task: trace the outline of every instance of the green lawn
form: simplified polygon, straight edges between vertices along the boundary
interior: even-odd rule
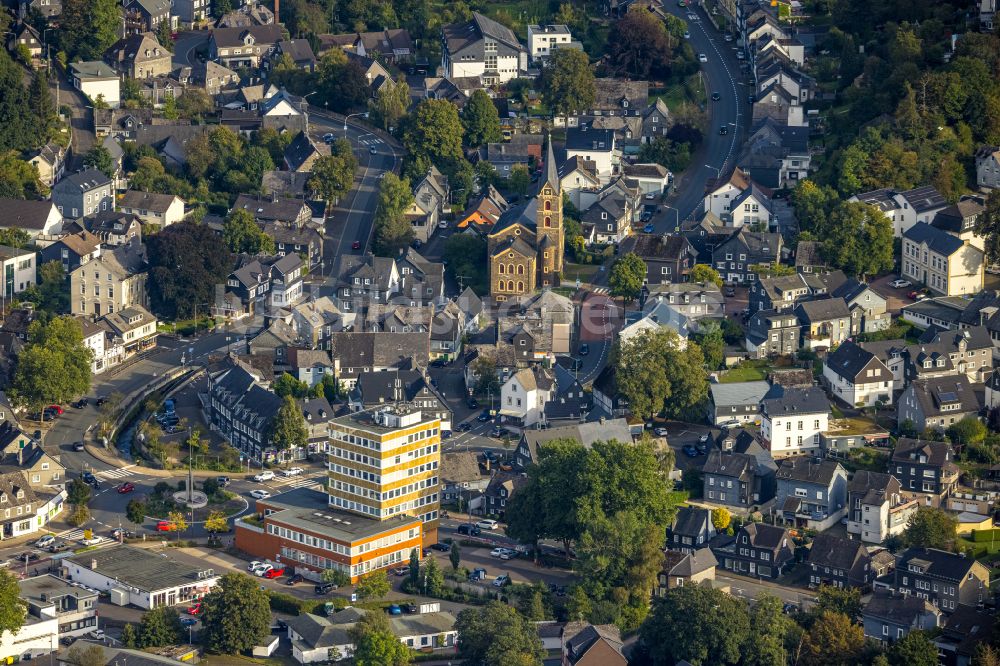
[[[573,282],[578,279],[583,283],[590,282],[597,273],[599,269],[598,265],[592,264],[583,264],[565,263],[561,279],[564,283]]]
[[[719,379],[720,383],[733,383],[751,381],[760,381],[766,379],[768,372],[773,368],[767,360],[752,360],[743,362],[722,374]]]

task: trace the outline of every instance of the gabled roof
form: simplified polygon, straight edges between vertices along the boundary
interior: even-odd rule
[[[920,567],[923,573],[940,579],[960,582],[964,580],[978,562],[973,558],[937,549],[910,548],[898,556],[897,571],[905,571],[912,565]]]
[[[772,417],[777,417],[792,413],[797,414],[826,413],[830,412],[830,403],[824,392],[818,388],[803,389],[795,388],[788,388],[775,384],[761,403],[763,412]]]
[[[966,243],[960,238],[926,223],[918,222],[903,233],[904,238],[918,244],[926,244],[930,250],[942,256],[949,257],[962,248]]]
[[[678,509],[674,523],[671,529],[671,533],[680,535],[695,536],[700,535],[704,532],[712,531],[711,510],[705,507],[691,506],[684,506]]]
[[[935,416],[945,411],[951,413],[978,412],[980,408],[980,403],[966,375],[962,374],[955,376],[947,376],[932,378],[916,379],[911,382],[911,388],[925,416]],[[942,406],[950,406],[948,410],[943,410]]]
[[[929,465],[943,467],[955,458],[950,443],[915,439],[902,437],[898,440],[891,457],[892,463],[903,462],[910,463],[917,460],[919,456],[925,456]]]
[[[919,598],[913,595],[898,595],[882,589],[876,589],[870,600],[862,610],[862,616],[891,622],[895,624],[914,627],[920,617],[927,614],[939,615],[940,611],[927,600]]]
[[[134,190],[128,190],[122,197],[119,203],[119,207],[124,208],[134,208],[153,211],[162,214],[166,213],[168,209],[175,201],[181,199],[177,195],[169,194],[164,194]]]
[[[877,377],[865,378],[870,381],[891,381],[892,376],[873,352],[867,350],[852,341],[845,341],[835,350],[829,354],[825,362],[826,366],[833,372],[840,376],[853,382],[872,360],[877,360],[880,366],[878,370],[879,374]]]
[[[784,528],[772,525],[761,523],[750,523],[742,526],[741,531],[747,534],[751,545],[761,548],[766,548],[772,550],[776,550],[787,545],[788,534],[788,530]]]
[[[850,317],[850,310],[843,298],[827,298],[801,302],[797,304],[795,309],[802,317],[806,323],[816,323],[829,321],[834,319]]]
[[[714,383],[709,385],[713,404],[717,407],[739,406],[749,404],[757,404],[764,398],[771,386],[765,381],[746,381],[748,382],[722,383]]]
[[[102,172],[94,168],[89,168],[82,171],[67,175],[52,188],[54,194],[59,192],[74,193],[84,193],[101,187],[110,186],[111,180]]]
[[[275,44],[283,38],[281,25],[276,24],[267,25],[253,25],[245,27],[215,28],[211,33],[211,37],[218,47],[240,47],[244,45],[244,36],[248,34],[253,36],[254,40],[257,45]]]
[[[846,474],[839,462],[831,459],[819,459],[808,456],[797,456],[782,459],[778,463],[778,467],[775,479],[792,481],[803,483],[812,483],[829,487],[838,474],[842,472],[846,479]]]
[[[827,533],[821,533],[815,537],[809,552],[808,560],[810,564],[838,569],[849,572],[858,562],[869,559],[868,551],[860,541],[846,539]]]

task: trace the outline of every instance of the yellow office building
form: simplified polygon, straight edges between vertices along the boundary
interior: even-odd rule
[[[418,517],[422,522],[424,546],[437,542],[440,505],[440,419],[423,415],[419,409],[407,406],[392,406],[359,412],[331,420],[328,460],[328,483],[329,505],[339,510],[351,512],[376,520],[386,520],[403,515]]]

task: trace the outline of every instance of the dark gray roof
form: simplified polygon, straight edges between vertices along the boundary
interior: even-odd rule
[[[565,147],[567,151],[572,150],[580,150],[592,152],[597,151],[611,151],[614,140],[614,131],[606,129],[597,129],[580,126],[567,130],[566,141]]]
[[[788,388],[778,385],[774,385],[762,402],[763,412],[771,416],[778,416],[788,413],[816,413],[829,412],[830,404],[824,392],[818,388],[803,389],[795,388]]]
[[[788,530],[784,528],[772,525],[761,523],[748,523],[741,530],[749,536],[751,545],[772,550],[780,548],[788,537]]]
[[[903,437],[898,440],[891,457],[892,462],[911,462],[921,455],[927,456],[927,464],[942,467],[955,458],[950,443],[907,438]]]
[[[789,480],[798,482],[819,484],[828,487],[833,481],[838,472],[844,472],[843,468],[836,460],[814,458],[807,456],[796,456],[780,460],[776,476],[778,480]]]
[[[360,369],[366,367],[400,367],[411,362],[414,366],[423,368],[427,366],[429,354],[429,334],[424,332],[387,333],[379,332],[336,332],[331,335],[331,357],[339,361],[341,369],[350,368]]]
[[[926,244],[934,252],[943,256],[950,256],[963,247],[966,243],[958,237],[936,228],[927,223],[919,222],[903,233],[904,238],[919,244]]]
[[[675,534],[695,536],[701,534],[712,526],[711,519],[711,510],[707,508],[694,506],[683,506],[678,511],[671,532]]]
[[[663,571],[672,576],[689,577],[716,567],[719,563],[710,548],[706,546],[688,553],[682,553],[674,551],[665,552]]]
[[[913,595],[897,595],[885,590],[876,589],[870,600],[862,610],[862,616],[882,620],[887,620],[896,624],[908,626],[913,626],[920,616],[928,613],[937,614],[937,610],[928,600],[920,599]]]
[[[927,210],[935,208],[942,208],[947,206],[947,200],[931,185],[925,185],[910,190],[904,191],[899,193],[910,205],[918,214]]]
[[[810,549],[808,560],[811,564],[850,571],[859,560],[868,559],[868,551],[860,541],[843,538],[827,533],[820,533],[814,540]]]
[[[101,187],[111,185],[111,180],[102,172],[93,168],[88,169],[71,174],[66,176],[53,187],[53,193],[60,192],[87,192]]]
[[[912,381],[911,386],[914,395],[918,401],[925,416],[934,416],[942,412],[942,406],[958,403],[960,407],[948,409],[948,413],[977,412],[980,408],[980,403],[966,375],[962,374],[955,376],[947,376],[934,378],[916,379]]]
[[[851,341],[846,341],[828,355],[825,364],[832,371],[838,375],[853,382],[871,361],[877,358],[876,354]],[[879,377],[867,378],[871,381],[889,381],[892,377],[887,368],[879,368]],[[879,363],[883,362],[879,358]],[[885,378],[881,374],[886,374]]]
[[[710,384],[710,389],[712,400],[716,407],[751,404],[758,404],[764,397],[771,387],[766,381],[747,381],[749,382],[721,383]]]
[[[244,45],[243,38],[246,33],[252,34],[257,45],[263,45],[276,44],[283,36],[281,24],[270,24],[268,25],[253,25],[245,27],[221,28],[216,28],[212,31],[211,35],[218,47],[240,47]]]
[[[850,311],[844,299],[842,298],[825,298],[816,300],[800,302],[796,307],[796,311],[801,314],[807,323],[814,323],[828,321],[840,318],[850,318]]]
[[[757,467],[756,458],[752,455],[740,453],[726,453],[713,449],[709,453],[703,468],[702,473],[739,478],[752,476]]]
[[[106,577],[148,592],[194,584],[205,579],[202,573],[213,570],[207,566],[194,566],[173,560],[165,555],[126,545],[119,545],[107,548],[88,552],[70,557],[69,561],[81,567],[95,571]]]
[[[910,548],[898,556],[897,565],[897,571],[906,571],[911,564],[918,565],[923,565],[925,574],[941,579],[960,582],[970,573],[977,560],[958,554],[936,549]]]

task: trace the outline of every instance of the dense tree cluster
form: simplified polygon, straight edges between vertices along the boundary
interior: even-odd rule
[[[11,388],[11,394],[15,402],[38,411],[45,405],[67,403],[86,393],[90,386],[93,351],[83,343],[83,333],[80,323],[71,316],[61,316],[48,321],[36,320],[29,329],[28,343],[18,356],[17,368]]]
[[[234,266],[232,256],[221,237],[204,225],[186,221],[171,225],[146,239],[150,281],[149,291],[152,308],[166,318],[173,319],[191,317],[197,305],[202,313],[206,313],[205,305],[215,305],[216,285],[221,285]]]
[[[683,341],[672,328],[645,331],[620,344],[613,361],[616,365],[619,390],[628,402],[633,413],[645,419],[658,414],[678,416],[702,403],[707,396],[708,386],[706,375],[703,368],[705,358],[700,346],[694,341]]]
[[[409,179],[397,177],[393,172],[387,172],[381,180],[374,229],[374,253],[381,256],[395,256],[413,241],[414,235],[413,228],[403,214],[414,201]]]

